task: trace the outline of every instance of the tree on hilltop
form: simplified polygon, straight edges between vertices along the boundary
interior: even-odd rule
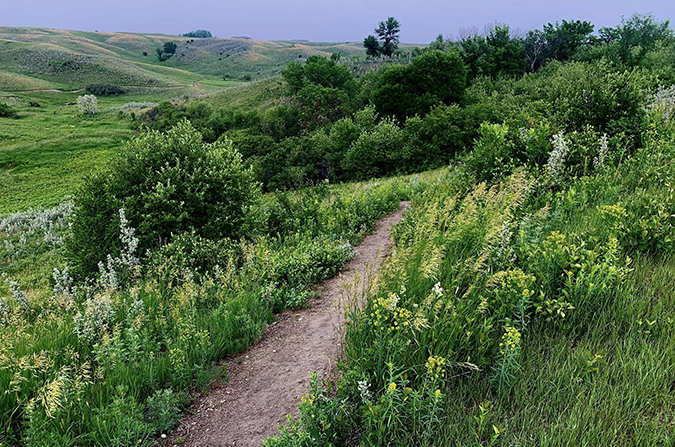
[[[210,31],[201,29],[202,30],[198,30],[192,31],[182,34],[183,37],[198,38],[209,38],[213,37],[212,33]]]
[[[381,47],[381,54],[388,56],[393,56],[394,51],[398,49],[400,28],[400,22],[393,17],[389,17],[386,21],[380,22],[379,26],[374,30],[379,38]]]

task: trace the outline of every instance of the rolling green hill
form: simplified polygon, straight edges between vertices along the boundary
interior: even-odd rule
[[[317,43],[301,41],[262,41],[243,38],[218,38],[198,39],[158,34],[113,33],[33,28],[0,27],[0,91],[13,92],[54,89],[77,90],[93,83],[106,83],[129,87],[189,87],[197,84],[206,91],[230,86],[230,80],[247,81],[261,79],[276,75],[291,61],[304,59],[313,55],[329,56],[336,52],[345,57],[366,56],[360,42],[338,43]],[[154,51],[168,41],[178,44],[175,55],[166,61],[160,63]],[[400,49],[409,50],[414,46],[403,44]]]
[[[0,102],[7,103],[19,113],[19,119],[0,119],[0,215],[35,207],[54,206],[73,193],[87,174],[105,165],[123,141],[133,134],[130,127],[132,112],[139,113],[142,104],[198,98],[214,106],[242,110],[265,110],[284,101],[283,83],[277,75],[292,61],[303,60],[312,55],[330,56],[338,52],[342,57],[364,56],[365,52],[360,42],[344,43],[318,43],[302,41],[261,41],[244,38],[219,38],[197,39],[159,34],[143,34],[76,31],[41,28],[0,27]],[[122,87],[126,94],[98,98],[99,114],[94,118],[86,118],[79,113],[75,101],[89,84],[112,84]],[[176,42],[176,55],[161,63],[154,52],[166,42]],[[409,50],[414,46],[403,44],[400,49]]]

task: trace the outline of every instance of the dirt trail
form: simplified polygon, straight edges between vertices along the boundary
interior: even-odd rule
[[[208,395],[197,399],[191,408],[192,415],[185,417],[165,444],[197,447],[216,446],[259,446],[263,439],[278,432],[277,425],[284,422],[287,414],[297,415],[297,404],[307,389],[310,372],[317,372],[320,378],[330,377],[341,352],[341,336],[339,332],[344,320],[341,303],[345,290],[351,289],[357,276],[362,278],[371,269],[377,272],[390,246],[389,229],[400,221],[406,202],[402,202],[398,211],[378,221],[374,234],[368,235],[356,249],[356,255],[344,268],[340,275],[324,281],[315,287],[320,297],[313,301],[311,308],[298,311],[287,311],[268,327],[260,342],[238,357],[243,360],[240,364],[234,358],[228,363],[229,381],[216,384]]]

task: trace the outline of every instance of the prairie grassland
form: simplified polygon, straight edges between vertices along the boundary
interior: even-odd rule
[[[301,417],[280,435],[267,441],[267,446],[340,444],[357,436],[364,445],[550,445],[669,445],[674,440],[675,396],[671,378],[675,367],[675,287],[675,227],[672,214],[675,198],[670,182],[674,175],[675,127],[656,116],[645,133],[645,146],[621,165],[603,168],[593,175],[552,188],[546,177],[520,170],[495,185],[467,183],[459,169],[446,175],[439,185],[412,199],[412,209],[394,230],[395,248],[369,292],[364,310],[355,310],[346,333],[345,364],[335,392],[315,382],[300,405]]]
[[[324,185],[303,191],[266,196],[259,211],[271,234],[262,233],[247,242],[215,242],[197,249],[200,253],[186,251],[190,245],[172,244],[139,267],[135,250],[133,230],[121,219],[120,235],[127,243],[121,258],[111,258],[95,281],[77,288],[64,267],[63,240],[66,236],[70,207],[12,215],[0,221],[0,269],[7,274],[1,286],[0,317],[4,321],[0,333],[0,386],[10,391],[0,396],[0,441],[11,444],[20,441],[29,445],[122,445],[142,443],[174,424],[190,387],[202,388],[224,372],[215,362],[224,356],[238,353],[258,338],[275,313],[288,307],[303,306],[311,296],[308,286],[337,272],[343,263],[352,256],[352,248],[379,217],[397,208],[400,201],[421,192],[443,174],[439,172],[424,175],[330,188]],[[214,271],[190,271],[188,259],[195,255],[219,261]]]

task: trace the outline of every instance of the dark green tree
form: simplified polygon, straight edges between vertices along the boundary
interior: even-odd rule
[[[167,60],[172,57],[175,53],[177,48],[177,44],[173,42],[165,42],[162,48],[157,48],[156,53],[159,61],[162,62]]]
[[[675,35],[670,27],[670,21],[659,22],[651,15],[635,14],[628,19],[622,18],[621,24],[615,28],[602,28],[599,33],[601,40],[617,47],[621,62],[632,66],[640,64],[647,53],[655,48],[659,42],[671,44],[675,44]]]
[[[501,76],[513,76],[521,74],[524,70],[525,64],[524,44],[522,39],[512,36],[510,29],[507,25],[495,24],[485,37],[474,33],[460,41],[458,46],[461,56],[469,70],[470,77],[487,76],[495,78]]]
[[[293,98],[293,102],[299,110],[299,119],[302,126],[306,129],[313,129],[346,116],[352,108],[352,98],[358,89],[358,85],[348,67],[338,64],[335,60],[320,56],[310,56],[304,65],[298,62],[293,62],[281,73]]]
[[[466,87],[466,68],[460,56],[455,52],[446,53],[438,50],[428,52],[421,56],[414,59],[412,63],[406,66],[394,66],[383,73],[371,95],[371,99],[379,114],[396,117],[399,121],[403,121],[408,117],[416,115],[425,116],[435,105],[456,103],[460,100]]]
[[[561,61],[569,60],[581,46],[590,42],[594,29],[594,25],[590,22],[577,20],[569,21],[563,20],[562,23],[548,24],[543,27],[543,31],[546,37],[546,58]]]
[[[210,31],[206,30],[194,30],[196,31],[191,31],[186,33],[182,35],[183,37],[200,38],[209,38],[213,37],[212,33]]]
[[[177,44],[173,42],[165,42],[163,46],[163,52],[169,54],[175,54],[177,48]]]
[[[366,54],[370,57],[374,58],[380,55],[381,47],[380,49],[380,44],[376,37],[372,35],[370,35],[364,39],[363,45],[366,49]]]
[[[400,22],[393,17],[389,17],[386,21],[380,22],[378,27],[375,31],[380,40],[381,54],[391,57],[397,49],[400,41],[399,35],[400,31]]]
[[[138,254],[167,243],[180,234],[191,233],[210,239],[237,238],[247,236],[253,225],[249,212],[259,198],[259,186],[254,182],[253,173],[242,164],[241,156],[226,139],[214,144],[205,144],[200,133],[187,121],[183,121],[166,133],[150,131],[129,141],[109,168],[88,178],[75,196],[72,234],[67,243],[69,257],[79,273],[86,276],[95,272],[99,261],[104,261],[107,255],[117,256],[121,250],[119,209],[123,209],[139,240]]]

